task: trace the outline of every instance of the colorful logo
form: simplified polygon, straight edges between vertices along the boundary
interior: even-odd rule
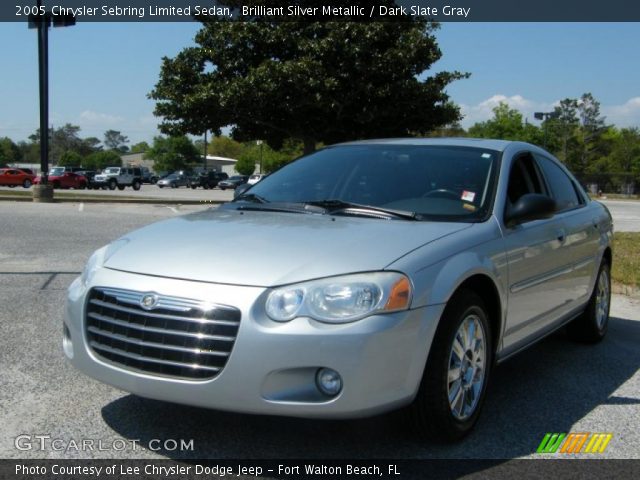
[[[613,436],[613,433],[598,433],[584,432],[582,433],[546,433],[537,449],[537,453],[542,454],[546,454],[561,453],[565,454],[588,453],[604,453]]]

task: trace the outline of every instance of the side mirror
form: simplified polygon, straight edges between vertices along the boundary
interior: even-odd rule
[[[536,220],[551,218],[556,213],[556,201],[546,195],[536,194],[524,194],[514,204],[507,208],[505,215],[505,224],[510,226]]]
[[[244,183],[240,185],[234,190],[234,199],[241,195],[251,188],[251,185],[247,184],[248,183]]]

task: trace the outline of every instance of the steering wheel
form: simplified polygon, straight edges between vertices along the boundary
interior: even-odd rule
[[[432,196],[439,197],[451,197],[456,200],[460,199],[458,193],[452,190],[444,188],[439,188],[441,189],[435,189],[428,192],[423,195],[423,197],[428,197]]]

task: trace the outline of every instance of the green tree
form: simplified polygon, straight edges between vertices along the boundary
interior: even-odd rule
[[[21,149],[8,137],[0,138],[0,165],[6,165],[19,162],[22,160],[23,156]]]
[[[89,137],[82,140],[82,144],[81,144],[79,153],[84,157],[94,152],[103,149],[100,145],[100,140],[95,137]]]
[[[127,136],[122,135],[120,131],[113,130],[109,129],[104,134],[104,144],[107,149],[117,151],[123,153],[127,152],[130,148],[126,145],[129,141]]]
[[[91,154],[87,157],[83,163],[86,168],[97,170],[101,170],[107,167],[114,166],[122,166],[122,161],[120,156],[117,152],[110,150],[106,151],[98,151]]]
[[[543,133],[537,126],[523,122],[523,115],[516,109],[510,108],[508,104],[504,102],[500,102],[497,106],[493,108],[493,118],[486,121],[477,123],[469,128],[468,134],[473,137],[523,141],[535,144],[543,144]]]
[[[578,100],[565,97],[554,109],[554,114],[553,118],[547,119],[543,122],[542,128],[547,130],[550,148],[558,157],[562,161],[566,163],[570,156],[570,152],[575,149],[576,143],[576,132],[579,125],[579,121],[577,113],[578,109]]]
[[[442,55],[434,34],[439,25],[427,19],[407,16],[392,22],[283,22],[263,20],[257,21],[213,21],[202,19],[203,27],[196,36],[197,47],[186,48],[174,58],[164,58],[159,81],[149,96],[156,101],[155,115],[163,118],[160,128],[165,133],[198,135],[209,129],[219,135],[222,127],[232,125],[232,136],[237,140],[263,139],[272,147],[279,148],[287,137],[303,141],[305,152],[313,151],[319,142],[332,143],[348,139],[425,134],[437,127],[460,119],[459,108],[451,102],[445,90],[452,81],[469,76],[463,73],[442,71],[428,76],[427,72]],[[299,0],[301,6],[318,6],[321,1]],[[270,6],[285,5],[290,2],[279,0],[270,2]],[[349,5],[354,2],[338,1],[334,5]],[[384,0],[383,4],[396,5],[392,0]]]
[[[239,159],[248,163],[251,162],[255,165],[261,165],[263,173],[269,173],[284,165],[302,154],[303,147],[302,144],[291,139],[284,141],[282,148],[279,150],[275,150],[265,143],[259,144],[255,141],[247,142],[244,145],[244,149]]]
[[[151,148],[147,142],[146,141],[142,141],[133,145],[132,146],[130,150],[131,153],[143,153],[150,149]]]
[[[200,162],[200,154],[190,139],[185,136],[172,136],[168,137],[158,136],[154,138],[153,146],[145,153],[145,158],[154,160],[154,167],[156,171],[165,170],[178,170],[190,168]]]
[[[212,138],[207,148],[207,153],[210,155],[219,156],[229,158],[238,159],[242,155],[244,148],[242,144],[227,136],[221,135]]]
[[[235,168],[238,173],[242,175],[249,175],[253,174],[256,169],[256,164],[254,159],[248,156],[243,156],[236,162]]]
[[[27,163],[40,164],[40,154],[39,141],[38,143],[30,141],[30,142],[21,141],[18,143],[18,147],[21,153],[21,161]]]
[[[66,152],[75,152],[85,157],[99,148],[99,140],[94,137],[83,139],[79,135],[81,127],[67,123],[61,127],[57,128],[49,128],[49,164],[59,164],[62,156]],[[40,132],[38,128],[33,135],[29,136],[30,143],[30,147],[24,149],[29,151],[29,157],[32,162],[35,155],[35,151],[39,149]],[[35,163],[40,163],[39,154]]]
[[[576,137],[577,139],[577,144],[574,155],[568,157],[569,162],[574,171],[578,174],[586,172],[589,168],[589,164],[598,156],[607,155],[602,150],[602,135],[606,131],[605,120],[600,114],[600,103],[593,97],[591,93],[584,93],[578,102],[578,113],[580,124]]]
[[[59,161],[58,165],[65,166],[78,167],[82,165],[83,161],[83,157],[78,153],[74,151],[67,151],[62,154]]]

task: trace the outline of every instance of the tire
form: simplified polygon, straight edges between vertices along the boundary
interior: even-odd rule
[[[108,183],[108,186],[109,190],[115,190],[115,189],[118,185],[117,186],[117,182],[115,179],[111,179]]]
[[[210,188],[209,184],[205,183],[203,185],[203,189],[206,190],[210,189],[211,187]]]
[[[60,183],[58,181],[54,181],[52,185],[54,189],[56,189],[60,188]]]
[[[134,180],[134,183],[133,181],[132,186],[133,190],[137,191],[140,190],[141,186],[141,184],[139,180]]]
[[[223,192],[226,188],[227,187],[219,187]]]
[[[170,184],[171,188],[175,188],[173,189],[177,188],[177,184],[174,182]]]
[[[158,187],[162,189],[163,187],[164,189],[164,185],[158,185]]]
[[[117,187],[119,191],[123,191],[125,189],[125,185],[118,185]]]
[[[491,330],[483,300],[471,290],[461,290],[450,299],[440,321],[432,344],[418,392],[414,401],[407,409],[407,419],[411,428],[421,437],[431,440],[449,442],[458,441],[470,433],[480,415],[490,377],[493,359],[493,350]],[[465,333],[470,331],[473,325],[473,341],[467,341]],[[461,359],[455,352],[456,347],[461,347],[464,352]],[[471,405],[465,405],[469,399]],[[450,380],[452,375],[456,380]]]
[[[610,267],[607,261],[603,260],[600,266],[592,294],[585,310],[582,314],[570,323],[567,328],[567,332],[572,340],[584,343],[596,343],[601,341],[606,335],[608,328],[611,299],[611,280]]]
[[[79,185],[79,189],[81,190],[85,190],[87,187],[88,186],[84,183],[82,183]]]
[[[194,190],[196,190],[197,186],[198,185],[192,184],[191,183],[191,188]]]
[[[27,179],[25,179],[22,185],[24,189],[25,188],[29,188],[33,185],[32,184],[31,180]]]

